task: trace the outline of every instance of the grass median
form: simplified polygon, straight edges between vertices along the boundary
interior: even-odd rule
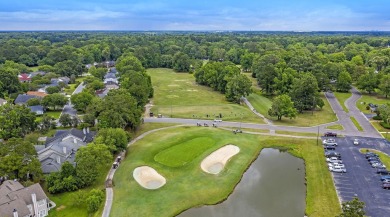
[[[305,160],[307,185],[306,208],[306,214],[310,216],[335,216],[341,212],[340,207],[331,176],[327,169],[323,154],[323,146],[317,146],[315,140],[288,138],[277,138],[273,137],[247,134],[236,134],[217,128],[179,127],[172,129],[168,129],[152,133],[132,145],[129,149],[127,157],[123,160],[114,177],[114,198],[111,216],[121,217],[130,215],[135,216],[174,216],[186,209],[207,204],[215,204],[227,198],[241,178],[244,172],[257,157],[261,149],[269,147],[288,149],[292,154]],[[240,153],[232,158],[221,173],[217,176],[212,176],[204,173],[200,168],[201,161],[210,153],[227,144],[233,144],[240,147]],[[151,166],[167,179],[167,184],[160,189],[152,191],[143,188],[132,178],[132,171],[137,167],[142,165]],[[196,155],[192,155],[185,159],[185,165],[173,167],[164,165],[171,159],[172,162],[179,162],[175,156],[188,152],[188,147],[192,146],[195,138],[202,138],[214,144],[201,149]],[[164,153],[164,164],[158,163],[155,159],[160,153]],[[184,148],[179,146],[184,143]]]
[[[363,131],[363,129],[356,119],[354,118],[356,117],[351,116],[350,118],[353,123],[359,131]]]

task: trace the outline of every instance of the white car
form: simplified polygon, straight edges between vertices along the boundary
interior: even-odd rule
[[[222,120],[220,119],[214,119],[214,122],[222,122]]]
[[[329,163],[334,163],[332,164],[337,163],[342,164],[343,163],[342,160],[340,160],[336,158],[331,157],[333,158],[328,158],[325,160]]]
[[[353,144],[355,145],[359,145],[359,140],[358,139],[354,139]]]
[[[332,166],[334,167],[329,167],[329,171],[334,172],[342,173],[346,173],[348,171],[344,168],[342,168],[338,166]]]
[[[323,140],[323,145],[335,144],[337,147],[337,144],[335,140],[336,139],[329,139],[331,138]]]

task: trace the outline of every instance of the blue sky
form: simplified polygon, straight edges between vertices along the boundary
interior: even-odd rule
[[[390,1],[386,0],[264,0],[170,0],[77,0],[14,0],[10,1],[0,0],[0,30],[260,30],[309,31],[362,31],[375,30],[390,31]]]

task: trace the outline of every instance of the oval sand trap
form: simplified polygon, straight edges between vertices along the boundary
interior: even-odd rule
[[[142,166],[134,169],[133,174],[134,179],[143,187],[147,189],[157,189],[161,187],[166,184],[166,179],[157,172],[157,171],[150,167],[146,166]]]
[[[227,145],[215,151],[208,156],[202,161],[201,166],[202,170],[208,173],[213,174],[217,174],[221,172],[224,168],[226,163],[227,163],[230,158],[239,153],[240,150],[238,146],[232,145]]]

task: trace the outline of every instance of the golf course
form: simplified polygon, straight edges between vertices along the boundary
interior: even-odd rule
[[[323,152],[321,144],[317,146],[315,140],[310,140],[290,138],[282,138],[252,134],[234,134],[230,131],[217,128],[179,126],[174,128],[166,129],[151,133],[130,146],[126,157],[121,164],[114,177],[114,200],[110,216],[122,217],[127,216],[174,216],[190,208],[209,204],[216,204],[227,198],[232,192],[251,163],[256,159],[263,148],[272,147],[287,151],[297,157],[304,159],[306,167],[306,214],[310,216],[335,216],[341,212],[331,176],[327,169],[326,164],[323,160]],[[237,147],[238,152],[234,153],[218,174],[210,174],[202,170],[201,165],[202,161],[215,151],[229,144]],[[133,177],[133,171],[137,168],[145,166],[152,168],[167,181],[164,186],[153,190],[142,187]]]

